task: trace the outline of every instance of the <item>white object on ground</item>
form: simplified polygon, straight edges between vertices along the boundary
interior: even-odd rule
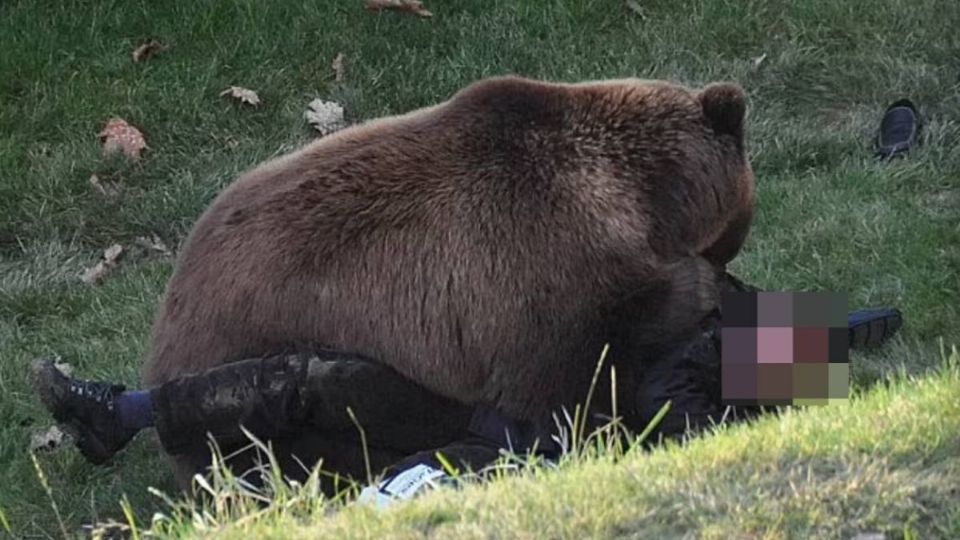
[[[407,500],[425,491],[426,488],[435,486],[435,480],[448,476],[444,471],[425,464],[418,464],[401,472],[375,486],[367,486],[361,492],[357,500],[359,504],[371,504],[377,508],[384,508],[400,500]]]

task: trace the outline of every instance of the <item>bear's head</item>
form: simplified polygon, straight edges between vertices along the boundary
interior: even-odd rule
[[[715,83],[698,90],[663,81],[625,79],[558,84],[511,76],[486,79],[461,90],[455,98],[457,115],[449,122],[461,128],[468,126],[482,166],[491,160],[509,163],[512,170],[523,170],[527,177],[564,177],[591,194],[579,202],[610,212],[614,230],[627,212],[646,224],[643,235],[652,248],[667,258],[699,254],[721,267],[736,255],[745,239],[753,215],[754,177],[746,155],[744,126],[746,106],[745,92],[735,83]]]
[[[683,255],[700,254],[718,266],[723,266],[738,253],[746,237],[752,218],[755,199],[754,176],[745,151],[745,129],[746,98],[742,87],[732,83],[715,83],[698,90],[666,82],[629,79],[624,80],[572,85],[575,109],[579,115],[572,124],[583,126],[584,131],[604,131],[602,150],[623,180],[631,183],[640,203],[651,218],[650,244],[661,253]]]

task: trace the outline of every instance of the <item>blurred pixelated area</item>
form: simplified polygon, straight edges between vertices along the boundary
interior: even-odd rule
[[[849,394],[848,311],[848,298],[846,294],[826,292],[736,292],[723,295],[722,304],[722,345],[721,358],[722,397],[725,404],[741,406],[820,405],[846,401]]]

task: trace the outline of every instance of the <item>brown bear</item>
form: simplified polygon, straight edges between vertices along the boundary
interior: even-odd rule
[[[689,331],[716,302],[715,275],[741,248],[753,214],[754,182],[744,148],[745,96],[736,84],[713,84],[697,91],[669,83],[630,79],[572,84],[547,83],[513,76],[475,82],[439,105],[354,126],[254,168],[222,192],[196,224],[184,246],[155,323],[143,381],[148,387],[227,362],[297,346],[321,346],[374,358],[435,393],[469,404],[486,404],[515,418],[534,419],[583,399],[604,343],[612,343],[613,362],[627,362],[645,348]]]

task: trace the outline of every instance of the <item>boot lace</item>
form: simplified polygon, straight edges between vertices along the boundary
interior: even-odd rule
[[[105,406],[109,411],[113,411],[115,398],[115,387],[112,385],[94,381],[76,380],[71,380],[69,389],[71,393],[86,401],[92,401]]]

